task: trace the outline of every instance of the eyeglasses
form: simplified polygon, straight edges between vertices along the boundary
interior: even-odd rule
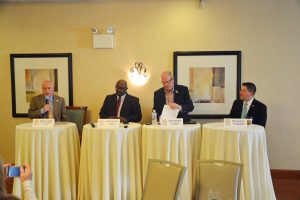
[[[120,90],[126,90],[128,88],[126,87],[120,87],[116,86],[115,89]]]
[[[172,78],[167,81],[161,81],[161,82],[163,85],[168,84],[174,79]]]

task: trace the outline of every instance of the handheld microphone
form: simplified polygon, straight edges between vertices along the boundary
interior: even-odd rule
[[[49,104],[49,96],[46,96],[45,99],[45,103],[48,104]]]

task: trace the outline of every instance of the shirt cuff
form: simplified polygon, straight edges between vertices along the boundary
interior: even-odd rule
[[[182,109],[182,106],[179,105],[179,110],[181,113]]]

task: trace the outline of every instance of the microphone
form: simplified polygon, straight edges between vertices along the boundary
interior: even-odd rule
[[[90,125],[94,128],[95,128],[95,124],[91,122]]]
[[[45,103],[48,104],[49,104],[49,96],[46,96],[45,99]]]

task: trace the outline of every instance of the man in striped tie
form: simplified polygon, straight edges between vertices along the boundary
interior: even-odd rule
[[[116,82],[115,89],[116,93],[115,94],[107,95],[105,99],[102,107],[99,113],[100,118],[109,118],[120,119],[120,121],[124,123],[131,122],[138,122],[141,120],[142,116],[140,104],[138,98],[131,95],[127,93],[127,83],[126,81],[121,79]]]

